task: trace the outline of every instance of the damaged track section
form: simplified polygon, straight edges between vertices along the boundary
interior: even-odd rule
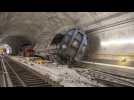
[[[92,80],[98,81],[96,82],[102,84],[106,87],[134,87],[134,78],[127,76],[122,75],[120,71],[117,73],[115,72],[114,74],[112,70],[111,71],[107,69],[108,67],[107,65],[104,70],[102,67],[103,66],[96,65],[96,66],[92,64],[93,65],[89,64],[84,64],[86,65],[82,65],[84,66],[80,68],[75,68],[76,71],[82,75],[86,77],[91,76],[89,77],[93,79]]]
[[[4,59],[4,62],[8,72],[13,85],[13,87],[61,87],[61,85],[57,84],[59,83],[54,82],[47,77],[39,75],[38,73],[34,72],[26,67],[25,65],[19,63],[14,61],[7,57],[2,58]]]

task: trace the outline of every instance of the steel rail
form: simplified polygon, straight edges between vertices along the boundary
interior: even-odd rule
[[[10,70],[11,70],[14,75],[15,73],[15,75],[23,87],[26,87],[26,84],[24,82],[16,72],[8,62],[6,59],[4,59],[8,66]]]

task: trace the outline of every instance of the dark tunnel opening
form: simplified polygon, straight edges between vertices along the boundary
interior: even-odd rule
[[[10,55],[19,55],[19,53],[23,50],[21,49],[27,46],[31,46],[32,49],[35,45],[35,42],[32,41],[28,38],[24,36],[20,36],[16,35],[17,36],[9,36],[3,39],[2,42],[4,44],[8,44],[12,49],[12,54]]]
[[[61,44],[61,42],[63,39],[65,35],[64,35],[60,33],[58,34],[56,34],[51,43],[51,45],[58,45],[60,42]]]
[[[97,54],[97,52],[100,47],[100,41],[99,37],[94,35],[95,34],[90,34],[89,32],[87,40],[89,44],[88,45],[86,49],[86,53],[85,54],[84,59],[88,59],[91,60],[88,58],[91,58],[96,52]],[[91,57],[89,57],[89,56],[90,56]]]

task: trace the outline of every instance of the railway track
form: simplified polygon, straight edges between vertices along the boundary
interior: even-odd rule
[[[84,68],[83,66],[80,68],[74,68],[78,73],[86,77],[87,78],[94,80],[98,83],[100,83],[107,87],[107,86],[110,87],[134,87],[134,78],[126,76],[120,75],[117,73],[113,73],[103,69],[102,71],[101,67],[101,65],[99,69],[99,67],[95,68],[96,67],[92,65],[90,68],[90,66],[86,64]]]
[[[3,58],[3,56],[0,56],[0,87],[12,86],[11,85],[10,79],[8,73],[4,65]]]
[[[2,67],[1,56],[0,59],[0,87],[2,87],[2,77],[3,71]]]
[[[59,83],[54,82],[47,77],[43,76],[41,76],[37,73],[34,72],[29,69],[27,69],[24,65],[11,60],[12,59],[10,59],[6,57],[4,57],[3,60],[7,70],[9,76],[12,84],[11,88],[12,87],[58,87],[62,86],[58,84]]]
[[[93,77],[94,77],[95,81],[96,79],[97,81],[102,83],[108,86],[111,86],[124,87],[124,86],[127,87],[125,86],[129,87],[127,86],[134,87],[134,79],[122,76],[115,74],[109,73],[104,71],[96,70],[92,70],[92,73],[91,71],[91,69],[89,73],[91,73],[90,75]]]
[[[107,72],[91,68],[75,68],[76,71],[80,74],[88,78],[88,76],[93,80],[97,81],[97,82],[106,85],[104,86],[113,87],[134,87],[134,78],[131,78],[115,74],[114,74]]]
[[[13,61],[7,57],[4,57],[3,60],[4,61],[0,60],[1,64],[0,65],[0,73],[1,71],[0,78],[3,74],[3,66],[5,66],[8,73],[8,75],[6,75],[6,78],[9,74],[9,79],[4,82],[10,82],[10,86],[15,87],[53,87],[57,86],[60,87],[62,86],[55,82],[54,82],[47,77],[43,76],[43,77],[38,74],[37,73],[32,71],[22,64],[18,63],[14,61]],[[92,79],[92,80],[97,82],[103,84],[103,86],[110,87],[134,87],[134,78],[126,77],[128,76],[123,76],[111,73],[104,70],[101,70],[93,67],[77,68],[76,67],[72,69],[74,69],[80,74],[86,77],[87,78]],[[98,83],[93,86],[99,87]],[[0,82],[2,78],[3,80],[3,76],[0,80]],[[3,63],[5,64],[2,64]]]

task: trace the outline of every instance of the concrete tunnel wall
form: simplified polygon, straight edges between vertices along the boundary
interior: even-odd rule
[[[97,23],[90,25],[89,25],[87,33],[91,40],[91,41],[95,41],[93,45],[89,45],[88,56],[87,56],[90,60],[99,62],[108,63],[116,64],[125,65],[133,66],[134,56],[134,33],[133,35],[134,29],[134,13],[132,12],[125,12],[127,13],[123,13],[118,16],[111,17],[110,19],[103,20]],[[123,64],[119,61],[123,58],[126,58],[127,60],[127,62]],[[89,52],[90,51],[92,52]]]
[[[57,33],[67,30],[74,27],[79,27],[84,30],[88,34],[89,40],[89,48],[87,51],[86,56],[88,53],[88,59],[120,59],[120,57],[125,56],[126,56],[132,59],[134,48],[133,43],[127,44],[122,44],[121,46],[113,45],[108,46],[104,46],[104,42],[107,43],[111,40],[116,40],[130,38],[131,38],[132,41],[134,36],[133,35],[134,30],[133,29],[133,23],[134,13],[132,12],[22,12],[1,12],[0,15],[0,35],[1,39],[2,39],[8,36],[16,35],[20,35],[25,36],[36,43],[35,49],[38,50],[44,50],[48,45]]]

